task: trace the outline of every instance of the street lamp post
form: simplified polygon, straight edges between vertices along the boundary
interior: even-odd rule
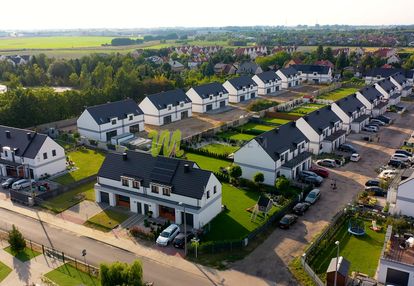
[[[339,257],[339,243],[340,245],[339,241],[336,241],[335,244],[337,247],[337,254],[335,266],[335,275],[334,286],[337,286],[337,273],[338,269]]]
[[[187,256],[187,237],[186,220],[186,211],[185,204],[181,202],[179,202],[179,205],[183,207],[184,219],[184,246],[185,256]]]

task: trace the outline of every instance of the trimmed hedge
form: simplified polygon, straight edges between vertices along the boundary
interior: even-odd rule
[[[187,152],[190,152],[195,154],[202,155],[227,161],[232,162],[232,161],[233,160],[228,158],[228,154],[221,154],[213,153],[207,150],[200,148],[201,149],[197,149],[190,147],[186,146],[182,146],[181,149]]]
[[[215,176],[220,180],[218,181],[229,183],[230,181],[230,176],[227,174],[226,174],[219,172],[213,172]]]

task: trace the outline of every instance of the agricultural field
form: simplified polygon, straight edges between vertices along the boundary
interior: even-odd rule
[[[331,100],[336,101],[345,97],[349,95],[354,93],[359,90],[358,88],[354,87],[351,87],[347,88],[340,88],[331,92],[329,92],[320,96],[318,96],[318,98],[327,100]]]
[[[76,48],[95,47],[99,47],[103,44],[109,44],[114,37],[104,37],[84,36],[86,37],[78,36],[72,37],[32,37],[10,38],[0,39],[0,50],[11,50],[34,49],[59,49]]]

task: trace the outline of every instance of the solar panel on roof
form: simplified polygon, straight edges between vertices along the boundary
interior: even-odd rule
[[[167,158],[158,157],[154,167],[151,173],[151,179],[160,183],[169,184],[171,183],[176,170],[178,166],[179,162],[175,160],[167,160]]]

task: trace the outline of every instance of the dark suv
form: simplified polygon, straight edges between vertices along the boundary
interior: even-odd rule
[[[349,153],[357,153],[357,151],[354,146],[353,146],[350,144],[343,144],[338,147],[339,152],[340,151],[341,151]]]

